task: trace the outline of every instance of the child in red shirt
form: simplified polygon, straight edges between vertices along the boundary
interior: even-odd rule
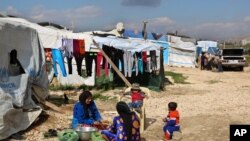
[[[179,120],[180,118],[179,113],[176,109],[177,107],[177,103],[175,102],[169,102],[168,104],[168,108],[169,112],[166,118],[163,119],[164,123],[165,121],[165,126],[163,128],[164,134],[164,138],[165,140],[169,140],[172,139],[173,132],[175,131],[179,131],[180,129]]]
[[[128,105],[131,109],[139,109],[141,108],[143,104],[143,100],[145,97],[145,93],[141,91],[140,86],[138,83],[134,83],[133,82],[132,87],[130,92],[123,94],[126,95],[131,95],[131,98],[132,102],[129,102]]]

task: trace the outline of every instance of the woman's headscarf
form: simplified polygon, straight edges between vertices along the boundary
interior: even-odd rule
[[[127,136],[129,141],[133,140],[132,139],[132,113],[130,109],[127,104],[123,101],[121,101],[117,103],[116,108],[118,113],[123,120],[124,122],[124,126],[125,132]]]
[[[93,101],[90,102],[90,104],[86,104],[86,99],[90,97],[92,98],[92,95],[90,91],[84,91],[80,94],[79,99],[79,100],[83,107],[85,118],[89,118],[89,114],[88,110]]]

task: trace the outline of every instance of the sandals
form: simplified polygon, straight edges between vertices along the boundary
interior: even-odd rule
[[[57,137],[57,131],[54,129],[49,129],[48,132],[45,132],[44,135],[45,138],[53,137]]]

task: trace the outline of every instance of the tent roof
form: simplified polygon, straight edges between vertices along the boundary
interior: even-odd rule
[[[65,27],[54,23],[48,22],[41,22],[37,24],[39,24],[39,25],[47,27],[45,26],[52,26],[58,29],[69,29]]]
[[[128,39],[120,38],[112,36],[107,36],[109,37],[93,37],[93,41],[94,39],[97,43],[102,44],[116,48],[124,50],[133,51],[139,51],[137,52],[143,51],[156,50],[160,50],[161,48],[161,46],[159,44],[153,43],[152,42],[139,39]]]
[[[80,33],[74,33],[70,31],[57,29],[50,28],[41,26],[38,24],[30,22],[27,20],[21,18],[4,17],[0,19],[1,22],[10,23],[16,25],[23,25],[34,29],[37,31],[41,41],[43,47],[50,48],[58,48],[58,40],[62,39],[60,38],[77,39],[83,39],[85,40],[85,44],[86,46],[90,46],[91,43],[92,45],[92,36],[88,34]]]

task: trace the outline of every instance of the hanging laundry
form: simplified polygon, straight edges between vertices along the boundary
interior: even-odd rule
[[[144,69],[143,65],[142,54],[142,52],[136,52],[136,54],[138,62],[137,61],[138,65],[138,70],[142,75],[143,73],[143,67]]]
[[[124,56],[124,73],[125,77],[131,77],[132,75],[133,60],[132,53],[129,51],[124,51],[123,58]]]
[[[124,72],[124,58],[123,57],[124,51],[119,49],[115,49],[117,50],[116,53],[116,59],[115,63],[116,65],[123,74]]]
[[[100,69],[101,71],[100,65],[101,67],[101,63],[103,59],[102,53],[100,52],[97,53],[97,57],[96,70],[96,76],[98,76],[99,77],[101,72]]]
[[[62,54],[60,50],[58,49],[52,49],[52,57],[54,72],[54,74],[57,78],[58,73],[56,64],[58,64],[64,77],[65,77],[67,76],[66,71],[64,64],[64,62]]]
[[[133,70],[133,71],[137,72],[135,74],[137,77],[138,73],[138,59],[136,53],[133,53],[133,68],[132,66]]]
[[[92,69],[93,59],[95,62],[96,65],[97,63],[97,52],[85,52],[85,62],[87,74],[87,76],[92,76]]]
[[[156,52],[157,51],[153,50],[151,51],[150,52],[151,64],[151,68],[153,71],[157,70],[157,65]]]
[[[73,58],[73,39],[62,39],[62,49],[64,52],[64,57],[71,58]]]
[[[146,64],[147,60],[147,51],[143,51],[142,54],[142,58],[143,62],[145,62]]]
[[[82,40],[73,39],[73,55],[75,58],[77,66],[77,69],[78,75],[82,76],[82,63],[84,56],[85,52],[84,48],[85,44],[84,46],[84,41]]]
[[[75,57],[75,59],[77,67],[77,71],[79,76],[82,76],[82,63],[84,56],[82,55],[78,55],[80,56]]]
[[[72,74],[72,59],[74,58],[67,58],[68,68],[68,74]]]
[[[85,44],[84,40],[80,40],[78,41],[79,43],[79,53],[80,55],[84,55],[85,53]]]
[[[62,46],[63,44],[62,48],[64,51],[64,57],[68,58],[67,59],[68,69],[68,74],[72,74],[72,65],[73,51],[73,39],[62,39]]]
[[[80,53],[80,44],[78,39],[73,39],[73,56],[75,57],[79,57]]]

